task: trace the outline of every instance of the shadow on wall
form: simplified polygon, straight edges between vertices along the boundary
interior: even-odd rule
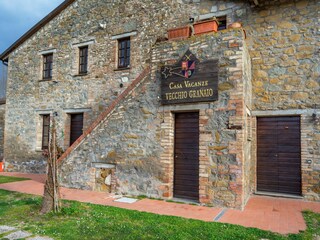
[[[4,160],[4,171],[9,172],[33,173],[38,173],[42,174],[46,172],[46,166],[47,162],[46,158],[42,155],[42,151],[38,151],[30,150],[30,146],[21,141],[18,136],[14,137],[9,135],[6,140],[6,146],[4,150],[5,159]]]
[[[5,101],[6,95],[7,76],[7,65],[6,65],[2,62],[0,62],[0,103]]]

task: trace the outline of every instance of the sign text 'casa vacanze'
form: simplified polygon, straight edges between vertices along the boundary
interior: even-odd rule
[[[164,66],[161,70],[161,96],[162,104],[168,105],[169,104],[185,103],[204,102],[210,102],[218,99],[218,60],[210,60],[201,62],[188,50],[176,65]]]

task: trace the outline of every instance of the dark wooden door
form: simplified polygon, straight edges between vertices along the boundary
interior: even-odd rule
[[[72,145],[83,133],[83,113],[79,113],[81,114],[72,114],[71,117],[70,136],[70,145]]]
[[[197,112],[195,113],[179,113],[175,114],[175,130],[174,171],[174,197],[186,199],[199,200],[199,113]]]
[[[257,191],[297,195],[301,195],[301,152],[300,117],[263,117],[258,118],[257,127]]]

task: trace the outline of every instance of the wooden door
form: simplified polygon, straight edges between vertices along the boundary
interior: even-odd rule
[[[81,114],[72,114],[71,117],[70,136],[70,147],[83,133],[83,113],[79,113]]]
[[[195,113],[179,113],[175,114],[175,142],[174,157],[174,197],[195,200],[199,201],[199,113],[197,112]]]
[[[257,191],[296,195],[301,195],[301,150],[300,117],[263,117],[258,118],[257,127]]]

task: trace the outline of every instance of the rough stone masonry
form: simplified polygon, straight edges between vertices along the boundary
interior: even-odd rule
[[[199,154],[199,201],[204,204],[242,208],[251,194],[256,191],[257,181],[256,171],[257,159],[256,123],[260,116],[301,116],[301,161],[302,195],[305,199],[319,201],[320,149],[320,127],[317,120],[320,114],[320,82],[318,13],[320,9],[320,1],[259,0],[258,7],[250,1],[211,1],[207,0],[189,1],[136,1],[94,1],[76,0],[35,34],[10,53],[9,60],[4,151],[6,171],[45,172],[45,160],[42,156],[41,145],[42,128],[41,115],[56,112],[59,142],[65,150],[69,147],[70,129],[70,114],[84,112],[84,131],[91,130],[61,161],[61,180],[64,186],[86,189],[106,190],[129,195],[146,195],[151,197],[172,198],[174,175],[174,116],[175,112],[198,111],[200,135]],[[160,70],[163,65],[176,63],[189,48],[200,61],[215,59],[219,62],[218,100],[213,102],[164,106],[160,104]],[[227,24],[238,21],[242,22],[246,37],[241,29],[228,29],[183,40],[162,42],[170,28],[188,26],[190,15],[196,19],[226,16]],[[117,38],[123,34],[131,34],[131,64],[129,69],[117,70]],[[54,52],[52,81],[41,81],[42,55],[46,50]],[[89,47],[88,75],[78,75],[78,46],[86,42]],[[122,95],[143,70],[148,68],[152,69],[134,88]],[[113,109],[92,129],[92,124],[105,109]],[[101,187],[101,173],[106,180],[105,172],[112,175],[109,185]],[[112,105],[120,96],[122,100]],[[107,170],[100,166],[108,166]]]

